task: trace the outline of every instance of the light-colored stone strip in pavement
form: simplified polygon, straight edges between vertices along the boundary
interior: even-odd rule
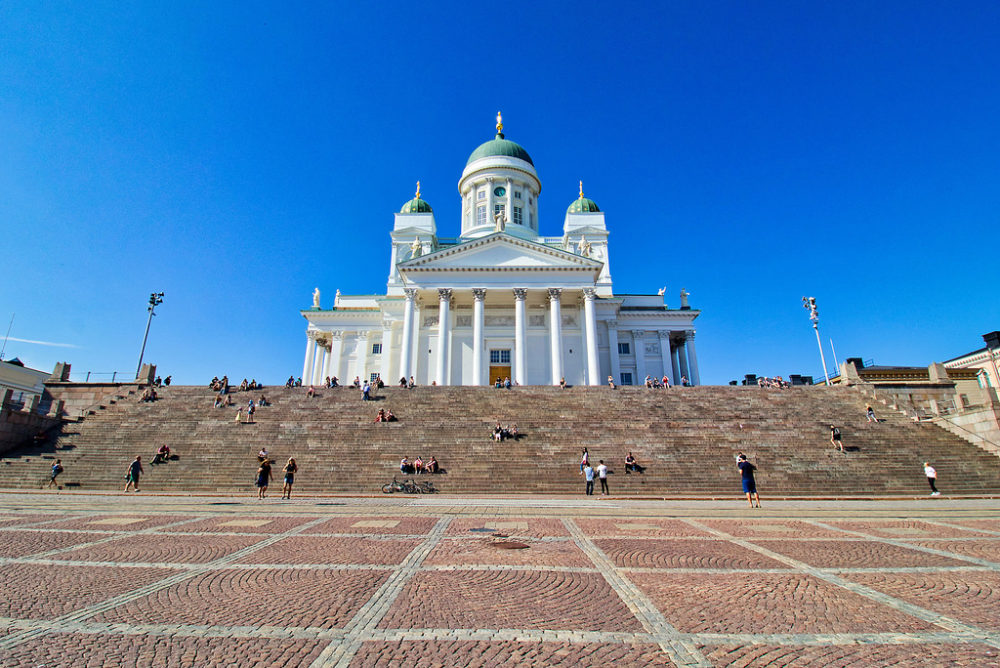
[[[124,568],[157,568],[181,570],[193,570],[202,572],[216,570],[370,570],[374,571],[395,570],[395,565],[364,564],[353,563],[349,564],[324,563],[318,564],[247,563],[241,564],[210,562],[206,563],[190,562],[128,562],[17,558],[0,558],[0,565],[17,564],[50,566],[54,565],[61,566],[117,567]]]
[[[989,536],[995,537],[1000,537],[1000,531],[996,531],[982,528],[973,528],[950,522],[926,518],[921,518],[920,521],[938,526],[955,529],[958,529],[970,532],[979,532],[988,534],[988,536],[970,537],[972,538],[976,538],[989,540]]]
[[[510,564],[476,564],[460,564],[426,565],[419,568],[421,572],[483,571],[552,572],[585,574],[583,573],[599,573],[598,569],[586,567],[554,566],[535,564],[514,565]]]
[[[744,539],[732,536],[692,519],[685,518],[684,521],[697,528],[712,532],[722,537],[728,537],[731,542],[749,550],[789,565],[803,573],[807,574],[894,609],[952,632],[983,640],[996,647],[1000,647],[996,644],[998,637],[975,626],[907,602],[846,579],[827,569],[818,568],[756,544]]]
[[[851,534],[869,541],[882,543],[926,553],[972,563],[984,568],[1000,572],[1000,563],[995,562],[971,556],[910,543],[905,540],[883,537],[852,530]],[[936,540],[951,541],[951,538],[917,537],[912,540]],[[826,527],[826,523],[816,520],[809,520],[809,523],[819,527]]]
[[[295,535],[325,521],[326,517],[303,524],[259,542],[241,549],[195,568],[179,572],[160,580],[80,609],[72,611],[53,621],[59,624],[72,624],[81,622],[100,613],[141,598],[194,577],[200,573],[213,570],[230,563],[271,545],[287,537]],[[0,651],[9,649],[44,634],[44,631],[28,630],[0,638]]]
[[[97,540],[80,543],[70,546],[50,550],[29,555],[29,558],[41,559],[45,559],[82,548],[90,547],[114,541],[124,537],[129,537],[143,535],[147,535],[155,532],[153,526],[145,529],[139,529],[132,531],[118,531],[111,535]],[[180,520],[163,526],[167,527],[180,526],[195,521],[194,519],[189,519]]]
[[[419,570],[421,565],[434,547],[440,542],[452,518],[443,516],[435,525],[423,543],[414,548],[399,566],[360,609],[346,626],[344,639],[331,642],[311,664],[311,668],[325,668],[333,666],[340,668],[347,668],[364,641],[370,638],[372,633],[408,583]]]
[[[603,551],[596,547],[572,519],[563,518],[563,522],[578,546],[592,561],[606,581],[647,631],[655,637],[657,644],[677,666],[706,666],[711,665],[692,642],[681,637],[680,632],[670,624],[649,598],[631,581],[622,575]]]
[[[54,621],[7,618],[0,617],[0,626],[10,629],[40,631],[47,635],[62,633],[76,633],[94,635],[225,638],[242,639],[288,639],[344,641],[349,633],[345,630],[316,627],[239,626],[210,625],[104,623],[94,622],[62,623]],[[374,628],[365,633],[365,640],[394,642],[439,640],[496,642],[501,641],[536,642],[564,642],[583,645],[602,644],[659,644],[663,639],[651,633],[565,630],[517,629],[452,629],[442,628],[382,629]],[[695,633],[679,633],[679,638],[697,645],[771,645],[786,646],[875,644],[879,645],[940,644],[983,642],[984,638],[963,633],[925,632],[921,633],[819,633],[807,634]],[[986,637],[996,640],[999,634],[991,633]]]

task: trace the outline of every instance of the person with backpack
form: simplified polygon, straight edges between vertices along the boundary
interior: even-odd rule
[[[61,474],[64,470],[63,466],[61,464],[61,459],[57,459],[55,463],[51,466],[51,475],[48,487],[50,488],[56,484],[57,476]],[[57,486],[60,490],[62,488]]]

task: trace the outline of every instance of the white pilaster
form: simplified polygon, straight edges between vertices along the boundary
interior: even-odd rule
[[[404,288],[405,297],[403,321],[402,341],[400,348],[400,356],[399,375],[404,378],[408,378],[413,374],[411,362],[411,357],[413,348],[414,330],[414,302],[417,290],[413,288]]]
[[[594,288],[583,288],[584,298],[585,332],[587,354],[588,384],[594,386],[600,384],[596,324],[595,301],[596,292]]]
[[[449,336],[450,332],[449,322],[450,318],[450,302],[452,294],[452,290],[448,288],[438,289],[439,295],[439,312],[438,351],[436,381],[439,386],[447,385],[447,373],[449,368],[450,346]]]
[[[636,372],[637,376],[636,383],[638,385],[644,383],[647,374],[645,360],[644,330],[632,330],[634,355],[636,362]]]
[[[513,292],[515,297],[515,355],[514,380],[522,386],[526,383],[526,299],[527,290],[523,288],[514,288]]]
[[[672,371],[670,347],[670,332],[666,330],[659,330],[658,333],[660,346],[661,358],[665,376],[666,374],[671,385],[676,385],[676,379]]]
[[[513,184],[511,178],[506,178],[506,215],[509,223],[513,223]]]
[[[391,353],[393,349],[392,340],[392,321],[384,318],[383,323],[381,342],[381,355],[379,373],[384,383],[388,385],[395,384],[395,379],[391,375]]]
[[[688,331],[686,339],[686,345],[688,353],[689,365],[691,374],[690,379],[692,385],[696,386],[700,385],[700,377],[697,360],[695,345],[695,331]]]
[[[308,384],[312,374],[312,365],[314,361],[316,343],[312,332],[307,332],[307,343],[305,355],[303,371],[301,377],[304,383]]]
[[[549,288],[548,293],[550,304],[550,350],[552,377],[552,385],[558,385],[564,376],[562,354],[561,288]]]
[[[473,288],[474,299],[473,318],[473,342],[472,385],[482,385],[484,372],[483,364],[484,348],[484,339],[483,335],[484,321],[484,304],[486,289],[482,288]]]
[[[617,385],[621,382],[620,359],[618,349],[618,323],[614,320],[610,320],[606,322],[608,331],[610,366],[611,375],[614,381]]]
[[[325,382],[325,379],[331,376],[330,368],[334,357],[333,342],[333,337],[332,333],[327,333],[330,337],[329,347],[325,359],[323,369],[321,375],[322,381]]]

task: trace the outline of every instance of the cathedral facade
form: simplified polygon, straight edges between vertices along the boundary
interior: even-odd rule
[[[567,208],[560,236],[541,236],[537,204],[542,186],[528,151],[503,135],[499,114],[496,137],[472,151],[457,186],[461,199],[461,234],[454,238],[439,237],[433,208],[417,194],[395,216],[391,239],[388,283],[384,295],[341,295],[338,290],[331,308],[322,308],[318,287],[311,307],[300,312],[307,322],[303,383],[318,385],[335,376],[342,384],[355,377],[374,378],[377,373],[388,385],[412,377],[417,385],[483,385],[507,378],[519,385],[559,384],[598,385],[613,379],[616,384],[641,384],[647,376],[669,378],[671,384],[699,384],[694,322],[700,312],[689,307],[686,293],[681,289],[679,308],[669,308],[660,294],[614,294],[604,212],[582,193]]]

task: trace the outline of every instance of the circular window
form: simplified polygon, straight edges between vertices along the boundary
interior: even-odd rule
[[[506,191],[504,187],[497,187],[494,191],[494,195],[498,197],[502,197],[506,195]]]

